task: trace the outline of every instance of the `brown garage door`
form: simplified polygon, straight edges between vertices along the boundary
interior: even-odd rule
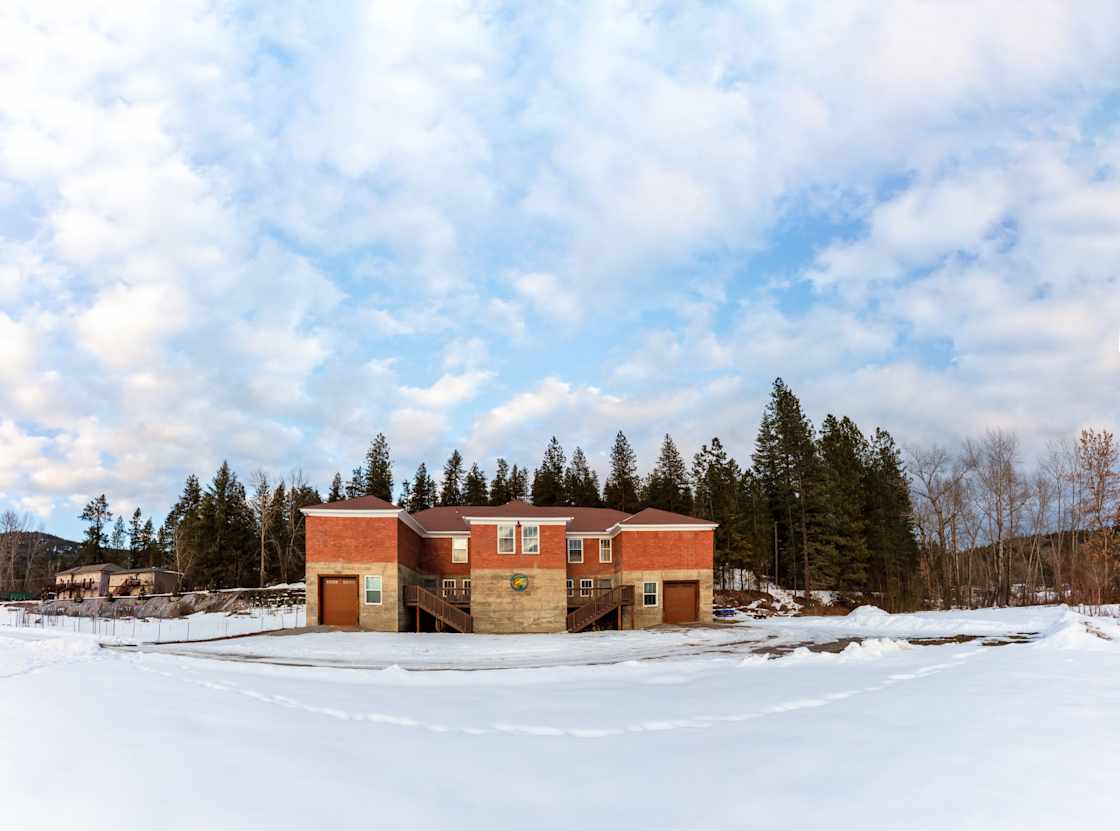
[[[664,583],[664,622],[671,623],[693,622],[699,620],[698,607],[698,599],[699,593],[697,581],[675,581]]]
[[[322,624],[336,626],[357,626],[359,617],[358,610],[358,586],[356,577],[321,577],[320,582],[320,620]]]

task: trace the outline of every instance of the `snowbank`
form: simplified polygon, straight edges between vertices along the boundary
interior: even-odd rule
[[[875,635],[879,634],[897,637],[951,637],[960,635],[997,636],[1025,633],[1040,633],[1049,628],[1069,610],[1064,606],[1046,606],[992,609],[934,611],[899,614],[891,614],[873,606],[863,606],[855,609],[846,616],[819,616],[758,620],[754,625],[786,631],[827,632]]]
[[[1063,615],[1044,631],[1040,639],[1032,645],[1036,648],[1120,653],[1120,620],[1104,617],[1091,617],[1066,609]]]
[[[145,619],[136,617],[114,618],[33,614],[21,609],[0,609],[0,631],[11,630],[90,636],[97,642],[121,645],[186,642],[262,633],[306,626],[306,606],[288,608],[260,609],[232,613],[200,612],[182,617]]]

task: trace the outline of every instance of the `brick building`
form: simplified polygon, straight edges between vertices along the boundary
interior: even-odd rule
[[[384,631],[562,632],[598,628],[641,628],[665,623],[708,622],[712,613],[714,528],[712,522],[651,508],[632,514],[603,508],[539,507],[520,501],[498,506],[438,507],[412,514],[376,497],[362,497],[302,509],[306,517],[308,622]]]

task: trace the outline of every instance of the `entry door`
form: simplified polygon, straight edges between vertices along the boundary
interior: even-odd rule
[[[357,626],[359,618],[358,609],[358,582],[356,577],[321,577],[320,582],[320,620],[323,625],[340,626]]]
[[[694,622],[699,619],[698,606],[699,593],[697,581],[666,581],[664,585],[663,595],[664,611],[663,619],[665,623],[681,623]]]

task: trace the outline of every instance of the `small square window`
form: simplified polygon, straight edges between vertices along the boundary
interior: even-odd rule
[[[499,554],[515,554],[515,525],[499,525],[498,529],[497,550]]]
[[[643,585],[643,606],[648,607],[654,607],[658,605],[658,584],[655,582],[645,582]]]
[[[539,536],[539,526],[535,524],[527,524],[522,526],[522,554],[538,554],[540,549]]]
[[[591,597],[593,586],[593,579],[585,578],[580,580],[580,597]]]
[[[572,563],[583,563],[583,540],[578,538],[571,538],[567,540],[567,562]]]
[[[599,561],[602,563],[608,563],[612,562],[612,540],[605,538],[599,540]]]
[[[446,591],[450,590],[453,591],[456,587],[456,580],[453,578],[444,578],[442,581],[442,588]]]
[[[365,603],[369,605],[381,605],[382,601],[382,577],[378,575],[368,575],[364,577]]]
[[[452,539],[452,563],[468,563],[468,540],[464,537],[456,537]]]

